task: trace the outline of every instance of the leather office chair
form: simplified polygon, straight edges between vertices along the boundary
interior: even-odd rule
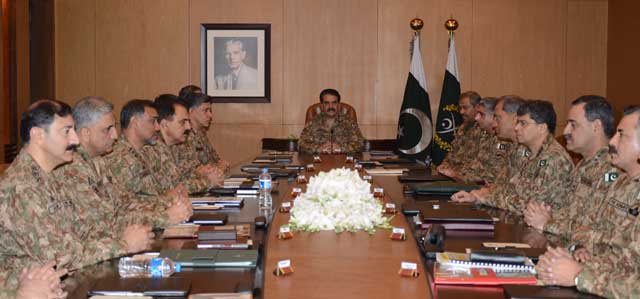
[[[350,116],[357,124],[357,118],[355,110],[352,106],[346,103],[340,102],[338,108],[338,112],[341,114]],[[316,103],[310,106],[309,106],[306,112],[305,124],[309,123],[315,116],[321,113],[321,103]]]

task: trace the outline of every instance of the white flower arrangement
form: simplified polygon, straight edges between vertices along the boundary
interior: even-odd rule
[[[378,228],[391,229],[390,222],[391,218],[383,217],[383,203],[373,196],[370,183],[360,178],[356,171],[344,168],[340,168],[325,172],[321,172],[316,176],[310,178],[306,192],[297,197],[291,212],[290,225],[294,230],[314,232],[322,230],[334,230],[338,233],[345,231],[353,232],[363,230],[371,234]]]

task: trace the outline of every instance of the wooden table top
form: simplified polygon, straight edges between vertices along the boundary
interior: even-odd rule
[[[277,212],[272,223],[268,237],[265,262],[264,298],[431,298],[429,288],[419,250],[402,213],[397,213],[392,221],[393,227],[403,227],[407,232],[407,241],[393,241],[389,238],[390,230],[379,230],[372,235],[362,232],[353,233],[345,232],[338,234],[333,231],[325,231],[313,233],[295,232],[293,239],[283,240],[277,239],[279,227],[288,223],[290,214]],[[317,171],[306,176],[316,175],[318,170],[325,170],[344,166],[345,155],[322,156],[322,162],[315,165]],[[398,273],[402,261],[417,263],[421,275],[416,278],[401,277]],[[290,259],[295,272],[289,276],[278,277],[273,274],[278,261]],[[291,200],[291,194],[287,194],[281,197],[285,200]],[[302,157],[301,162],[309,162]],[[387,196],[384,201],[392,201]]]

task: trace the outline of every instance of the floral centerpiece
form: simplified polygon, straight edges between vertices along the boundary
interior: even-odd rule
[[[372,195],[370,183],[360,178],[356,171],[344,168],[340,168],[325,172],[321,172],[316,176],[310,178],[306,192],[301,194],[295,201],[294,206],[291,210],[290,226],[294,229],[304,231],[314,232],[322,230],[334,230],[339,233],[343,231],[353,232],[363,230],[371,234],[378,228],[390,229],[390,218],[383,217],[383,204]]]

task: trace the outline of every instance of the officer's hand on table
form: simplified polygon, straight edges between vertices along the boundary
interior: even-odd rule
[[[487,199],[487,197],[491,191],[491,189],[486,187],[483,187],[483,188],[475,190],[473,190],[470,192],[473,197],[475,198],[475,202],[478,203],[486,203]]]
[[[135,224],[127,227],[124,232],[122,237],[125,244],[125,250],[129,253],[134,253],[139,252],[150,249],[152,243],[154,238],[154,234],[151,230],[151,226]]]
[[[188,202],[188,193],[186,188],[182,185],[178,185],[178,186],[174,188],[169,190],[166,192],[166,196],[173,198],[173,201],[181,201]]]
[[[524,215],[525,222],[532,227],[541,231],[543,230],[544,226],[551,218],[551,209],[548,205],[534,201],[528,203],[526,208],[523,213]]]
[[[196,168],[196,173],[197,173],[201,176],[206,177],[209,172],[213,171],[213,166],[209,164],[205,164],[207,165],[201,165]]]
[[[224,172],[221,170],[216,168],[212,168],[212,169],[206,176],[210,184],[215,187],[220,186],[222,186],[224,182]]]
[[[474,202],[477,200],[473,194],[466,191],[459,191],[451,196],[452,201],[455,202]]]
[[[543,281],[545,285],[574,286],[575,284],[575,279],[582,270],[582,265],[579,264],[566,249],[559,247],[555,248],[548,247],[546,253],[540,257],[536,268],[539,278]]]
[[[27,269],[23,269],[19,279],[19,284],[16,296],[16,299],[62,299],[67,297],[67,293],[63,291],[63,285],[60,280],[61,277],[67,274],[67,269],[61,269],[56,272],[53,268],[55,261],[51,261],[39,267],[34,267]]]
[[[456,176],[456,172],[454,170],[443,164],[440,164],[437,169],[439,173],[440,173],[448,177],[454,178]]]
[[[320,152],[323,153],[331,153],[332,151],[332,146],[331,142],[327,142],[320,146]]]
[[[587,262],[589,259],[590,261],[591,256],[590,252],[585,248],[578,248],[573,252],[573,256],[575,260],[582,263]]]
[[[227,161],[220,159],[216,165],[214,166],[216,167],[223,172],[226,173],[230,170],[230,165]]]
[[[166,211],[168,215],[170,225],[177,224],[187,220],[193,215],[193,209],[191,203],[186,203],[182,200],[175,200],[172,204]]]

